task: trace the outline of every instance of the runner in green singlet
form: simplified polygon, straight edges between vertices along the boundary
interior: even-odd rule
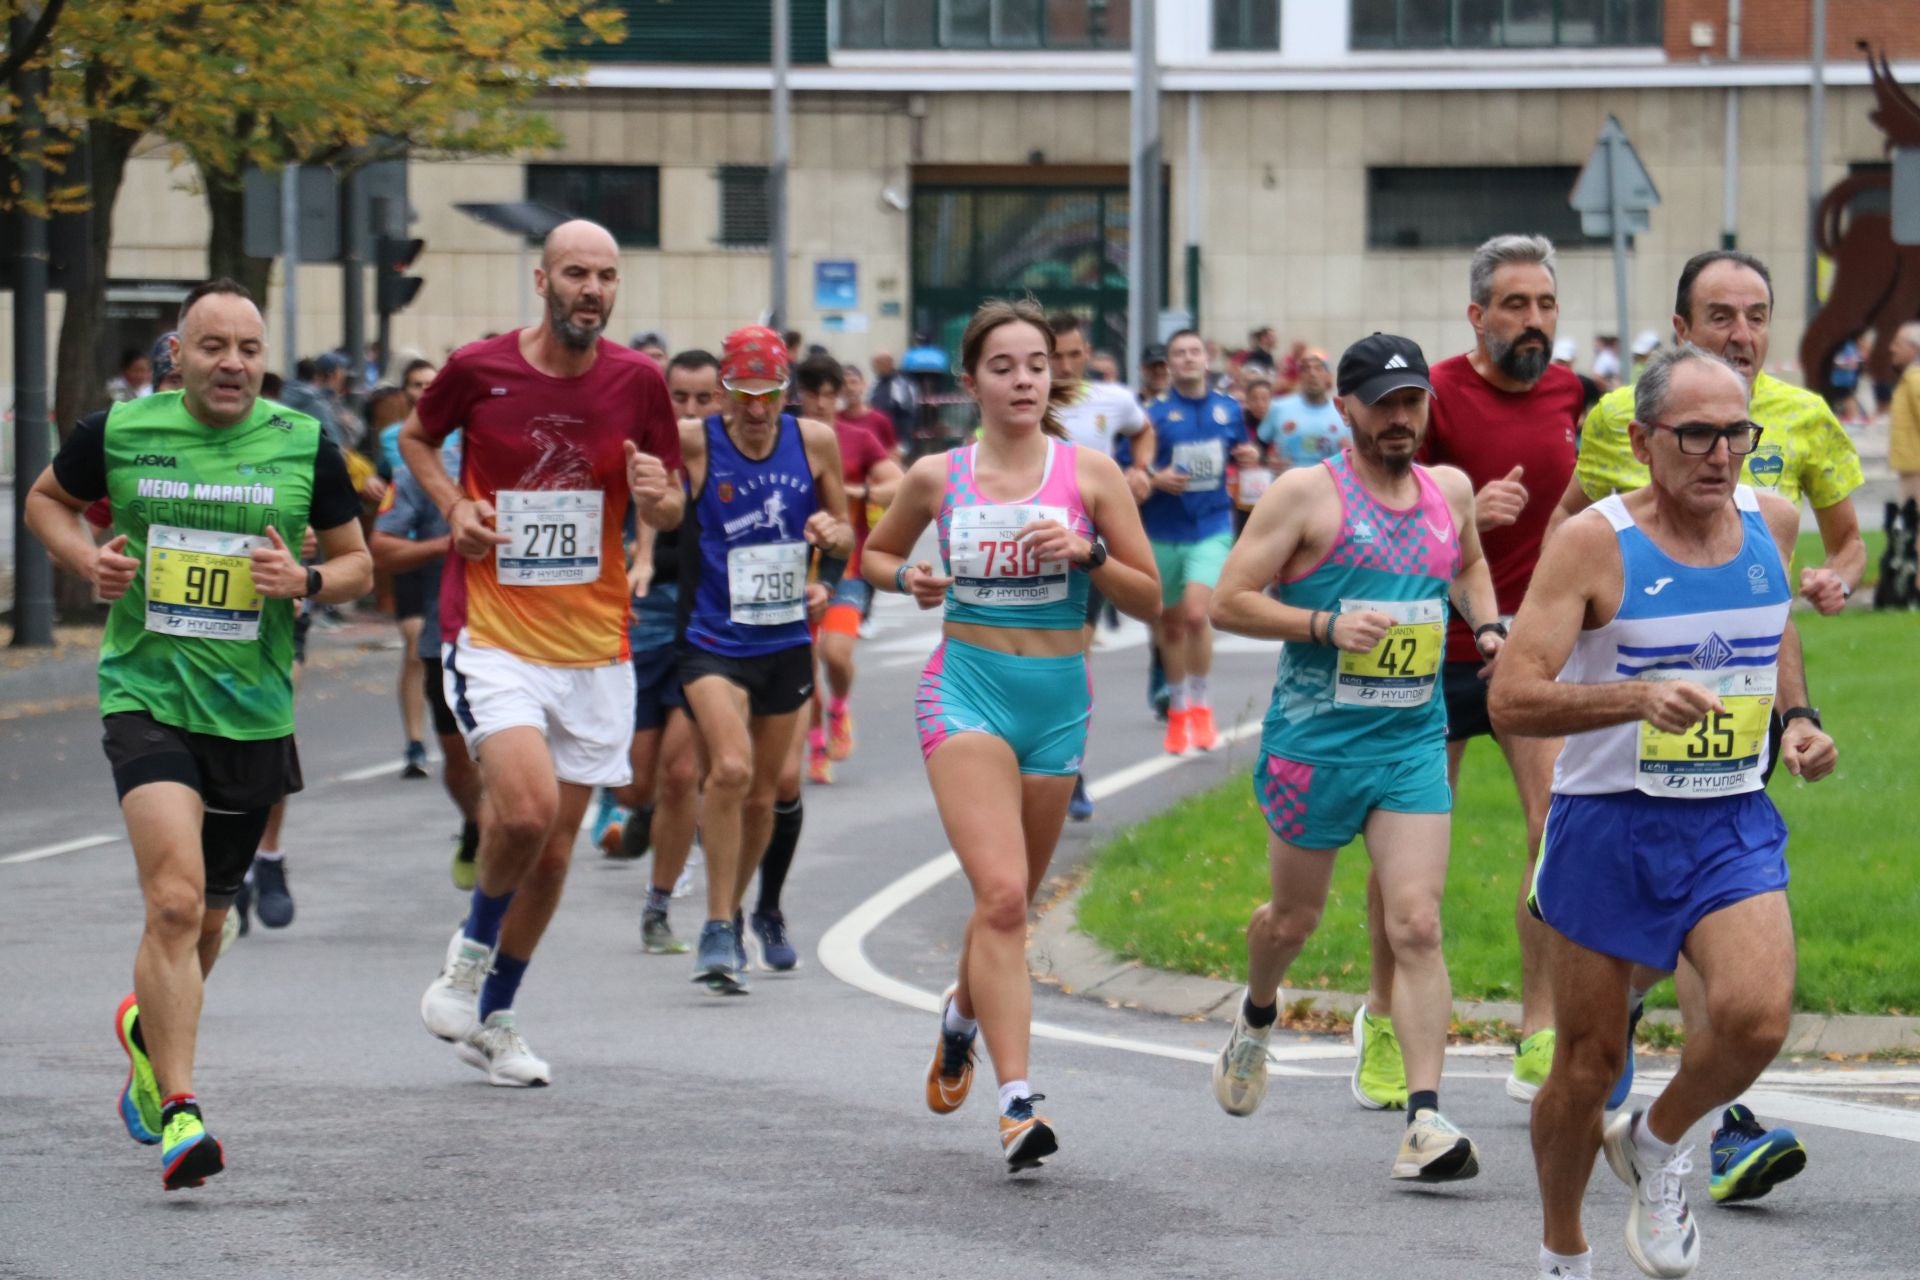
[[[136,1141],[161,1145],[165,1189],[196,1186],[223,1169],[223,1149],[203,1125],[192,1078],[204,979],[218,955],[222,926],[275,802],[302,786],[293,733],[294,600],[347,601],[367,591],[372,569],[358,522],[359,506],[342,457],[314,419],[259,398],[266,353],[263,318],[244,288],[227,279],[194,288],[183,305],[172,354],[185,375],[184,389],[121,404],[81,422],[27,496],[26,523],[62,568],[86,579],[112,604],[101,648],[99,681],[104,737],[145,900],[145,931],[135,960],[134,991],[120,1005],[115,1026],[131,1066],[120,1100],[121,1117]],[[98,548],[73,515],[101,497],[109,499],[117,536]],[[308,570],[292,551],[310,524],[317,532],[325,566]]]

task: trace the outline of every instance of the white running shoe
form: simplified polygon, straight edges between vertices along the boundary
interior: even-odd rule
[[[671,894],[675,900],[690,897],[695,887],[694,872],[704,866],[703,851],[696,841]]]
[[[1426,1182],[1438,1182],[1470,1179],[1478,1175],[1477,1150],[1472,1141],[1437,1111],[1422,1109],[1406,1127],[1390,1175],[1393,1179]]]
[[[1229,1115],[1250,1116],[1263,1100],[1268,1084],[1268,1045],[1274,1024],[1255,1029],[1245,1020],[1245,997],[1243,993],[1229,1038],[1213,1065],[1212,1076],[1216,1100]]]
[[[462,1060],[487,1074],[489,1083],[501,1087],[545,1087],[551,1083],[550,1065],[532,1053],[524,1039],[517,1030],[513,1010],[494,1010],[481,1026],[459,1043],[457,1051]]]
[[[1691,1274],[1699,1260],[1700,1236],[1685,1193],[1684,1176],[1692,1170],[1692,1147],[1678,1148],[1660,1168],[1647,1168],[1634,1142],[1634,1128],[1643,1121],[1644,1111],[1617,1114],[1603,1132],[1603,1150],[1614,1173],[1634,1194],[1625,1233],[1626,1248],[1633,1261],[1646,1275],[1673,1280]]]
[[[421,1003],[421,1016],[426,1027],[435,1037],[459,1044],[479,1027],[477,1012],[480,991],[491,965],[491,949],[465,938],[463,925],[450,940],[443,970],[425,991]]]

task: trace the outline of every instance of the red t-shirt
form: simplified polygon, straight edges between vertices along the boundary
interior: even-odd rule
[[[872,433],[890,453],[898,449],[898,434],[894,423],[890,415],[878,409],[869,408],[858,414],[849,416],[843,415],[842,420],[856,423],[863,426]]]
[[[558,520],[528,516],[519,522],[529,537],[476,562],[451,554],[445,564],[441,602],[442,633],[450,642],[464,628],[471,643],[507,651],[529,662],[558,667],[588,667],[629,660],[626,624],[629,597],[621,538],[630,501],[623,444],[630,440],[673,472],[682,466],[677,422],[663,377],[651,359],[602,339],[592,368],[576,378],[555,378],[536,369],[521,355],[517,330],[464,347],[451,357],[416,406],[422,425],[435,443],[462,430],[462,493],[501,508],[501,491],[599,493],[598,570],[591,569],[596,548],[576,542],[596,506],[590,501]],[[508,575],[534,581],[501,583],[501,555],[526,568],[508,567]],[[504,529],[508,517],[501,512],[494,523]]]
[[[1467,474],[1475,490],[1521,466],[1529,501],[1514,524],[1480,532],[1502,616],[1516,612],[1538,560],[1548,522],[1572,476],[1576,458],[1576,431],[1585,402],[1579,377],[1563,367],[1550,365],[1542,379],[1527,392],[1506,392],[1486,382],[1464,354],[1441,361],[1429,370],[1434,393],[1420,462],[1455,466]],[[1480,655],[1465,624],[1456,617],[1449,629],[1447,661],[1481,662]]]
[[[840,417],[833,423],[841,454],[844,484],[865,486],[874,467],[892,458],[891,449],[878,438],[863,419]],[[869,505],[868,501],[849,498],[850,522],[855,534],[855,547],[846,570],[848,574],[858,574],[862,549],[869,533]]]

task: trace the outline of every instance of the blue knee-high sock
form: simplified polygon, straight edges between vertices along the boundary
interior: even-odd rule
[[[503,920],[514,896],[512,890],[497,897],[489,897],[477,886],[472,893],[469,912],[464,932],[464,937],[492,949],[498,942]]]
[[[530,961],[501,953],[495,955],[491,972],[483,984],[479,1003],[478,1016],[482,1022],[496,1010],[511,1009],[519,986]]]

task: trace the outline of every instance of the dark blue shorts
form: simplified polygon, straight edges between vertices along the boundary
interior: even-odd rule
[[[1669,971],[1674,968],[1686,937],[1706,916],[1752,897],[1787,889],[1786,827],[1764,791],[1720,798],[1687,800],[1651,796],[1634,791],[1602,795],[1553,795],[1529,903],[1532,913],[1575,943],[1599,953]]]
[[[632,655],[636,694],[634,732],[639,733],[663,727],[669,709],[686,707],[678,672],[678,654],[676,645],[670,643],[649,649],[634,649]]]

